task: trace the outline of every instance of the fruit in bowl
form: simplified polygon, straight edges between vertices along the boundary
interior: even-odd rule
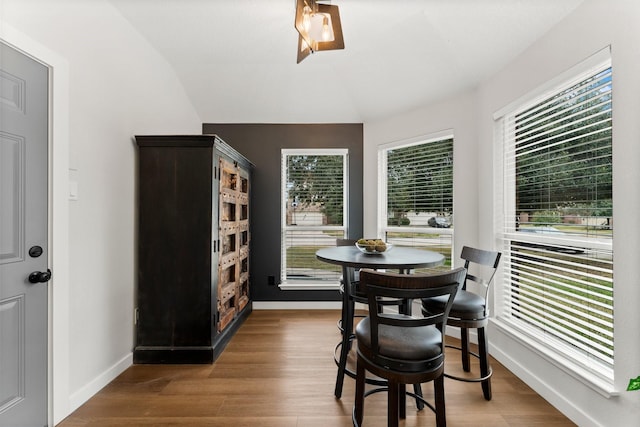
[[[384,252],[388,252],[392,247],[392,245],[383,241],[382,239],[365,239],[363,238],[356,241],[355,245],[360,251],[366,254],[380,254]]]

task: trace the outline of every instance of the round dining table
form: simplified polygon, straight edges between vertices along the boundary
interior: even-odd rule
[[[387,252],[375,253],[367,253],[361,252],[356,246],[336,246],[323,248],[316,252],[316,258],[327,263],[339,265],[346,268],[397,269],[402,272],[418,268],[426,268],[440,266],[444,261],[444,256],[437,252],[408,247],[395,246]]]
[[[372,254],[361,252],[356,246],[340,246],[321,248],[316,253],[316,258],[321,261],[336,265],[340,265],[342,269],[343,288],[342,293],[342,312],[341,319],[342,339],[336,348],[334,356],[338,369],[334,394],[337,398],[341,397],[345,374],[355,379],[355,374],[352,369],[347,369],[347,361],[351,347],[353,323],[355,305],[352,299],[354,270],[363,268],[378,269],[392,269],[402,273],[410,273],[412,269],[436,267],[443,264],[445,259],[443,255],[437,252],[408,247],[395,246],[386,252]],[[373,384],[380,384],[375,380],[367,380]],[[339,348],[340,354],[336,354]]]

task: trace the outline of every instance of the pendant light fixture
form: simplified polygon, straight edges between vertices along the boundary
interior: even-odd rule
[[[295,27],[299,34],[298,39],[298,44],[297,63],[299,63],[311,53],[318,51],[344,49],[344,43],[338,7],[330,4],[319,3],[315,0],[296,0],[296,6]]]

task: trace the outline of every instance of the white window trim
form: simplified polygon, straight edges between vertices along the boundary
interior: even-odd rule
[[[286,212],[287,174],[285,166],[285,159],[290,155],[339,155],[344,156],[343,181],[344,185],[343,200],[343,227],[333,226],[313,227],[313,229],[332,230],[343,230],[345,236],[348,236],[348,222],[349,218],[348,213],[349,187],[348,176],[349,154],[348,149],[335,148],[315,149],[310,149],[281,149],[281,210],[280,214],[281,220],[281,240],[280,244],[281,252],[281,283],[278,285],[279,289],[287,291],[304,290],[334,290],[338,291],[340,287],[339,281],[334,282],[305,280],[287,280],[286,265],[286,251],[283,239],[286,234],[287,225],[285,212]],[[302,229],[305,227],[296,226],[296,229]]]
[[[504,147],[503,122],[505,115],[515,113],[525,104],[530,104],[538,100],[546,98],[549,94],[557,92],[559,87],[566,87],[581,81],[606,65],[611,66],[611,50],[608,46],[583,61],[562,73],[546,83],[505,106],[494,113],[494,172],[493,176],[495,204],[494,209],[494,246],[498,248],[501,244],[501,238],[500,234],[504,234],[504,219],[510,215],[514,215],[512,208],[515,204],[515,191],[504,194],[510,186],[506,181],[504,166]],[[591,369],[587,369],[576,361],[568,359],[545,344],[535,339],[535,335],[529,335],[524,333],[517,327],[501,319],[500,315],[506,312],[506,302],[504,298],[505,282],[498,279],[503,272],[500,267],[492,296],[495,310],[495,317],[491,319],[492,323],[536,354],[543,358],[556,367],[607,398],[620,395],[614,384],[614,369],[607,368],[608,375],[599,375]]]

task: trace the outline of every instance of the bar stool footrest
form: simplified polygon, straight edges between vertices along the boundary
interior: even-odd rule
[[[436,414],[436,408],[432,404],[427,401],[421,396],[409,391],[405,391],[405,395],[412,397],[424,405],[418,407],[418,411],[422,410],[426,405],[430,409]],[[368,391],[364,393],[364,399],[370,395],[381,392],[388,392],[388,387],[380,387]],[[357,423],[355,413],[355,405],[352,410],[352,421],[354,427],[360,427],[360,424]]]
[[[383,379],[379,379],[367,377],[365,381],[368,384],[378,386],[387,386],[387,381]],[[336,366],[340,367],[340,356],[339,358],[342,342],[339,342],[336,346],[334,350],[334,361]],[[356,373],[351,370],[345,365],[344,375],[345,374],[351,378],[356,379]]]
[[[489,367],[489,371],[487,375],[480,377],[464,377],[456,376],[449,374],[445,372],[444,375],[445,377],[450,379],[464,382],[477,383],[485,381],[491,378],[493,371],[491,367]],[[451,345],[445,345],[445,347],[450,348],[457,350],[462,351],[462,347]],[[474,352],[469,351],[469,355],[470,355],[480,360],[480,355]]]

